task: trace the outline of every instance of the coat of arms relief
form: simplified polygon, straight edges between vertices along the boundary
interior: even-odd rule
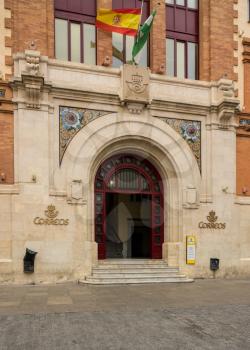
[[[126,104],[128,109],[131,113],[140,114],[146,105],[148,105],[150,101],[149,90],[149,69],[147,68],[139,67],[135,65],[130,65],[128,64],[123,66],[122,75],[122,93],[121,100]]]

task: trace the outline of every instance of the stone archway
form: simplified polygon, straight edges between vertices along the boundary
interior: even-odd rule
[[[103,161],[116,154],[125,153],[137,154],[149,160],[159,172],[163,182],[164,188],[164,242],[162,248],[162,257],[168,259],[168,265],[177,266],[179,263],[179,247],[183,240],[182,219],[184,202],[183,192],[191,186],[199,193],[201,178],[198,166],[194,156],[186,142],[169,126],[159,119],[145,116],[137,116],[124,113],[123,115],[115,114],[107,115],[90,123],[78,133],[69,146],[60,170],[65,173],[65,179],[81,179],[84,187],[84,198],[86,205],[78,209],[78,214],[86,218],[84,222],[84,245],[92,248],[92,262],[96,261],[98,257],[95,239],[95,230],[94,207],[95,203],[94,192],[95,175]]]

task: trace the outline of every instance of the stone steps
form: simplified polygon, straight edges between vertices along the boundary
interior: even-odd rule
[[[80,281],[80,283],[89,284],[94,284],[101,285],[108,284],[106,285],[121,284],[137,284],[158,283],[181,283],[193,282],[193,280],[185,278],[180,278],[179,276],[177,277],[171,277],[165,278],[167,277],[162,278],[158,277],[154,278],[153,277],[147,278],[118,278],[114,279],[106,278],[105,279],[97,278],[90,277],[83,281]]]
[[[166,266],[166,262],[164,260],[156,259],[155,260],[149,259],[107,259],[105,260],[99,260],[98,262],[98,266],[103,266],[110,265],[114,266],[119,265],[123,265],[121,266],[127,265],[132,266],[137,265],[141,265],[159,266]]]
[[[79,283],[96,284],[108,284],[112,285],[117,284],[129,284],[152,283],[168,283],[191,282],[194,280],[189,279],[184,275],[180,273],[178,268],[168,267],[165,261],[161,260],[139,259],[111,259],[109,260],[99,261],[99,266],[92,268],[92,275]]]
[[[176,274],[179,272],[178,269],[172,269],[160,268],[154,267],[156,268],[146,268],[142,267],[140,268],[136,267],[138,268],[117,268],[115,269],[93,268],[92,271],[93,274],[103,275],[112,273],[125,274],[159,274],[165,273],[167,272],[169,274]]]

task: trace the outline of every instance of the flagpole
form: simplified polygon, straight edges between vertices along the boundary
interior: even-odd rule
[[[142,16],[143,10],[144,0],[142,0],[141,9],[140,19],[140,23],[138,27],[138,34],[139,32],[142,20]]]
[[[138,26],[138,29],[137,34],[135,39],[135,43],[137,41],[139,32],[140,32],[140,28],[142,21],[142,16],[143,10],[144,0],[142,0],[141,9],[140,18],[140,22]],[[136,65],[136,63],[133,59],[133,64]]]

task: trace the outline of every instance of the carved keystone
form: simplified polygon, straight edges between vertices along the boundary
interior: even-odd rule
[[[130,112],[133,113],[140,114],[145,106],[150,103],[149,86],[149,76],[150,72],[148,68],[139,67],[135,65],[124,65],[122,71],[122,87],[121,100],[126,103],[128,107]]]

